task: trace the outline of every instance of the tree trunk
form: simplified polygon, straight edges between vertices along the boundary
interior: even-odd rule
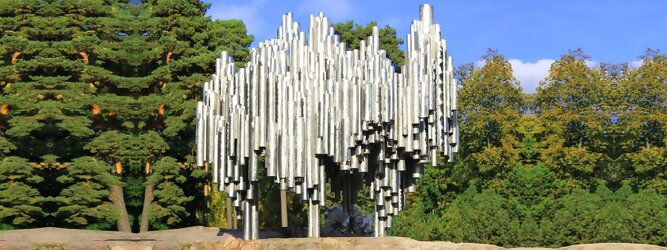
[[[115,163],[115,169],[117,174],[122,174],[122,163],[119,161]]]
[[[145,174],[148,175],[149,175],[151,171],[150,167],[150,163],[147,161],[145,165]]]
[[[166,60],[166,64],[168,64],[172,61],[172,57],[173,53],[174,52],[170,51],[167,53]]]
[[[130,228],[129,218],[124,199],[123,187],[118,185],[113,185],[109,187],[110,191],[110,199],[117,208],[120,214],[118,219],[117,224],[118,231],[125,232],[131,232],[131,226]]]
[[[150,206],[154,198],[154,184],[150,184],[145,187],[144,201],[141,218],[140,227],[140,233],[149,231],[149,221],[148,219]]]
[[[21,51],[17,51],[13,53],[11,59],[12,64],[16,64],[18,60],[18,58],[22,53]]]
[[[98,105],[96,104],[92,104],[91,108],[91,112],[93,116],[98,115],[102,112],[101,111]]]
[[[8,116],[9,112],[9,109],[7,104],[2,104],[0,107],[0,116]]]
[[[84,62],[84,63],[88,64],[89,63],[89,59],[88,54],[84,51],[80,51],[79,54],[81,55]]]

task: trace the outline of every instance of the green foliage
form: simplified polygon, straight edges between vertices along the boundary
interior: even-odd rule
[[[184,190],[179,186],[185,182],[187,178],[184,174],[176,159],[169,157],[164,157],[156,163],[153,169],[154,172],[147,178],[146,185],[155,185],[155,199],[150,206],[149,220],[155,228],[164,229],[177,225],[182,222],[182,218],[188,217],[189,213],[186,207],[187,203],[193,200],[195,197],[185,195]]]
[[[214,186],[211,191],[211,199],[209,200],[207,217],[206,218],[207,226],[213,227],[224,228],[231,228],[231,225],[227,225],[226,212],[226,194],[220,191]],[[260,214],[265,214],[264,212]]]
[[[505,198],[497,194],[495,190],[489,188],[479,193],[474,185],[460,195],[444,212],[440,220],[437,234],[445,238],[458,242],[485,242],[498,245],[513,245],[517,235],[518,220],[512,217],[508,208],[508,203]]]
[[[625,213],[626,220],[618,224],[620,228],[627,229],[617,238],[622,241],[635,242],[652,242],[661,245],[667,245],[667,197],[658,193],[652,189],[643,189],[636,193],[631,193],[620,206],[623,210],[619,211]],[[629,192],[629,188],[625,188]],[[616,213],[619,215],[622,213]]]
[[[517,166],[508,174],[508,178],[502,181],[500,190],[504,197],[507,197],[513,211],[522,218],[526,217],[530,217],[534,219],[540,219],[546,217],[554,211],[557,199],[566,193],[565,187],[565,183],[557,178],[555,174],[542,164],[531,167]]]
[[[644,61],[638,69],[626,69],[623,73],[623,77],[619,77],[617,90],[622,101],[616,105],[618,112],[618,131],[616,131],[619,143],[617,157],[618,164],[633,171],[624,174],[624,178],[633,181],[635,186],[656,188],[661,194],[667,194],[667,135],[667,73],[667,56],[650,49],[640,58]]]
[[[44,200],[39,191],[33,186],[42,182],[43,178],[35,174],[33,169],[27,160],[19,157],[8,157],[0,161],[0,228],[8,229],[15,228],[27,227],[41,219],[46,215],[40,206]]]
[[[54,1],[0,0],[0,157],[19,156],[38,167],[37,174],[44,177],[44,183],[37,187],[38,192],[48,197],[44,209],[50,219],[26,225],[54,225],[85,228],[111,228],[117,208],[110,207],[107,184],[95,179],[88,185],[81,175],[84,167],[96,173],[105,165],[106,177],[115,179],[123,188],[124,201],[130,218],[139,218],[144,197],[145,182],[151,179],[151,173],[158,173],[150,166],[167,154],[184,167],[178,174],[178,181],[162,179],[155,183],[157,203],[170,211],[161,210],[154,221],[170,227],[200,224],[207,203],[202,182],[208,176],[188,163],[193,153],[195,105],[201,94],[201,85],[214,71],[215,60],[224,49],[232,56],[240,67],[249,59],[248,47],[253,40],[240,20],[213,20],[205,15],[210,4],[197,0],[180,1],[164,0],[139,1],[139,5],[117,0]],[[173,201],[185,207],[190,213],[178,213],[167,204]],[[44,155],[58,156],[53,162],[40,162]],[[170,183],[187,186],[181,192]]]
[[[605,107],[605,99],[610,96],[611,83],[599,72],[587,66],[585,60],[590,58],[579,49],[568,53],[552,64],[548,77],[541,83],[536,96],[536,105],[540,107],[540,116],[545,128],[542,138],[548,146],[541,154],[543,160],[548,166],[559,167],[555,170],[563,178],[569,179],[572,185],[590,185],[597,181],[595,174],[596,170],[602,169],[609,158],[605,153],[609,143],[604,132],[610,123],[611,111]]]
[[[115,0],[47,1],[29,0],[0,0],[0,229],[52,226],[94,229],[115,229],[124,215],[136,227],[141,218],[148,218],[152,230],[198,225],[226,226],[225,195],[211,183],[209,169],[200,169],[193,163],[195,103],[201,98],[201,85],[214,71],[215,59],[225,50],[241,68],[251,57],[247,48],[254,40],[241,20],[213,20],[205,15],[210,5],[200,0],[143,0],[137,5]],[[641,58],[641,67],[613,64],[587,65],[588,56],[580,49],[567,52],[552,65],[536,94],[524,94],[513,74],[511,65],[498,51],[490,50],[483,56],[484,66],[462,65],[457,72],[462,147],[454,164],[439,158],[438,167],[426,167],[417,192],[408,195],[408,207],[393,222],[391,233],[423,240],[443,240],[488,243],[506,246],[542,246],[555,247],[580,243],[623,242],[667,245],[667,80],[667,56],[650,48]],[[279,226],[279,190],[272,180],[261,177],[259,195],[265,198],[259,204],[262,227]],[[350,21],[333,25],[349,49],[359,49],[363,40],[372,35],[373,22],[363,26]],[[387,26],[380,29],[380,45],[399,72],[405,57],[394,28]],[[305,226],[305,206],[297,195],[288,194],[289,225]],[[362,194],[357,204],[362,213],[371,213],[374,205]],[[328,201],[336,202],[330,193]]]
[[[667,81],[664,55],[652,50],[647,50],[639,69],[621,65],[602,64],[595,69],[585,64],[588,57],[579,49],[564,55],[552,65],[549,75],[541,84],[536,95],[522,95],[511,75],[510,64],[493,50],[485,56],[485,65],[479,68],[464,64],[457,73],[461,86],[459,93],[462,157],[456,164],[441,164],[436,168],[426,168],[424,178],[418,182],[418,192],[409,197],[407,210],[395,219],[392,234],[412,237],[416,239],[487,243],[505,246],[538,246],[555,247],[586,243],[623,242],[665,245],[667,219],[664,212],[667,198],[665,172],[666,162],[665,107]]]
[[[356,24],[352,21],[333,24],[332,26],[340,37],[340,41],[345,43],[348,49],[359,49],[363,41],[364,41],[373,34],[373,27],[377,26],[377,22],[371,22],[364,26]],[[404,52],[399,47],[404,41],[396,35],[396,30],[387,24],[384,28],[379,28],[379,46],[381,50],[385,50],[387,52],[387,56],[393,63],[396,68],[396,71],[400,72],[400,67],[404,66],[405,60]]]
[[[471,65],[463,65],[458,72],[461,84],[459,91],[459,108],[462,118],[460,124],[462,147],[460,158],[462,163],[456,167],[463,168],[457,171],[465,171],[466,176],[461,176],[459,182],[465,182],[476,177],[483,177],[484,183],[494,186],[501,180],[508,171],[520,161],[520,152],[516,146],[520,140],[516,131],[521,117],[519,108],[523,105],[523,101],[518,81],[513,77],[510,63],[497,51],[489,50],[484,57],[484,65],[480,68],[476,68]]]
[[[399,235],[418,240],[436,240],[442,238],[440,234],[438,233],[442,224],[440,214],[436,213],[426,213],[420,203],[414,203],[409,209],[402,212],[392,221],[392,226],[389,230],[390,235]]]
[[[65,170],[65,174],[57,178],[57,181],[67,186],[56,199],[59,204],[59,209],[55,212],[55,216],[62,220],[62,226],[81,227],[89,229],[108,229],[113,228],[118,217],[118,212],[109,199],[109,187],[112,185],[122,185],[120,178],[111,174],[111,166],[92,157],[81,157],[73,160],[70,166]]]

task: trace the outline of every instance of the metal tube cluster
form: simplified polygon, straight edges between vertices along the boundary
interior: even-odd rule
[[[458,151],[458,128],[456,116],[456,85],[453,75],[452,59],[447,53],[445,40],[441,39],[440,26],[433,23],[433,8],[429,5],[421,5],[420,20],[413,22],[407,40],[406,63],[397,74],[386,52],[379,47],[379,30],[374,26],[372,35],[358,49],[350,50],[340,40],[324,15],[310,16],[309,34],[302,32],[290,13],[283,15],[277,38],[260,43],[259,47],[251,50],[251,59],[244,68],[237,68],[225,51],[216,62],[216,74],[204,86],[203,100],[197,104],[197,165],[202,166],[206,163],[213,168],[214,181],[232,200],[238,219],[243,219],[244,239],[256,239],[258,235],[257,186],[259,167],[265,167],[267,176],[272,177],[281,189],[298,194],[309,206],[309,237],[319,237],[320,206],[326,201],[326,183],[330,184],[330,191],[341,197],[346,211],[351,210],[363,185],[370,186],[370,196],[375,202],[375,236],[383,236],[393,217],[404,207],[405,193],[416,191],[416,179],[422,177],[426,162],[436,166],[439,153],[453,161],[453,153]]]

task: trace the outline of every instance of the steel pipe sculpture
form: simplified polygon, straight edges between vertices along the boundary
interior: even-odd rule
[[[296,192],[309,206],[309,237],[319,237],[320,206],[325,203],[326,183],[330,183],[330,190],[337,195],[342,194],[343,207],[350,212],[363,184],[370,187],[369,197],[375,201],[374,236],[383,236],[392,223],[392,217],[404,208],[405,193],[416,191],[416,179],[422,177],[425,163],[436,165],[438,153],[453,161],[453,153],[458,151],[458,129],[456,116],[456,85],[453,75],[453,65],[438,25],[433,23],[433,8],[429,5],[421,5],[419,21],[413,21],[407,41],[405,66],[397,73],[386,52],[379,48],[378,28],[374,26],[372,35],[358,49],[350,50],[339,39],[327,18],[322,15],[310,17],[309,34],[302,32],[290,13],[283,15],[277,38],[260,43],[259,48],[251,49],[251,58],[245,68],[236,68],[226,51],[216,62],[216,74],[204,84],[203,99],[197,105],[197,164],[212,166],[214,179],[232,202],[238,219],[243,219],[244,239],[258,239],[258,168],[265,167],[267,176],[273,178],[282,191]],[[263,167],[259,160],[263,154]]]

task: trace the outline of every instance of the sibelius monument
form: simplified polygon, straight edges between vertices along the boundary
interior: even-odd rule
[[[237,68],[225,51],[216,62],[216,72],[203,88],[203,100],[197,104],[197,166],[209,165],[213,170],[213,180],[227,195],[228,208],[235,211],[234,221],[243,219],[244,239],[258,239],[258,168],[265,168],[266,175],[278,183],[281,191],[283,226],[286,226],[285,192],[295,192],[308,206],[308,237],[319,237],[320,206],[324,206],[327,182],[332,193],[341,194],[344,210],[351,211],[362,185],[369,185],[370,193],[365,194],[375,201],[374,236],[383,236],[392,223],[392,216],[397,215],[405,205],[405,193],[416,191],[416,180],[423,176],[425,164],[436,165],[438,155],[443,155],[451,162],[459,144],[456,101],[456,82],[453,76],[453,66],[438,24],[433,24],[433,7],[427,4],[420,7],[420,20],[413,21],[407,39],[405,63],[398,74],[384,50],[379,49],[378,27],[374,27],[372,35],[358,49],[350,50],[340,40],[324,15],[310,16],[310,25],[307,35],[293,19],[290,13],[283,15],[277,38],[260,43],[258,48],[251,49],[250,60],[244,68]],[[262,165],[259,156],[265,157]]]

